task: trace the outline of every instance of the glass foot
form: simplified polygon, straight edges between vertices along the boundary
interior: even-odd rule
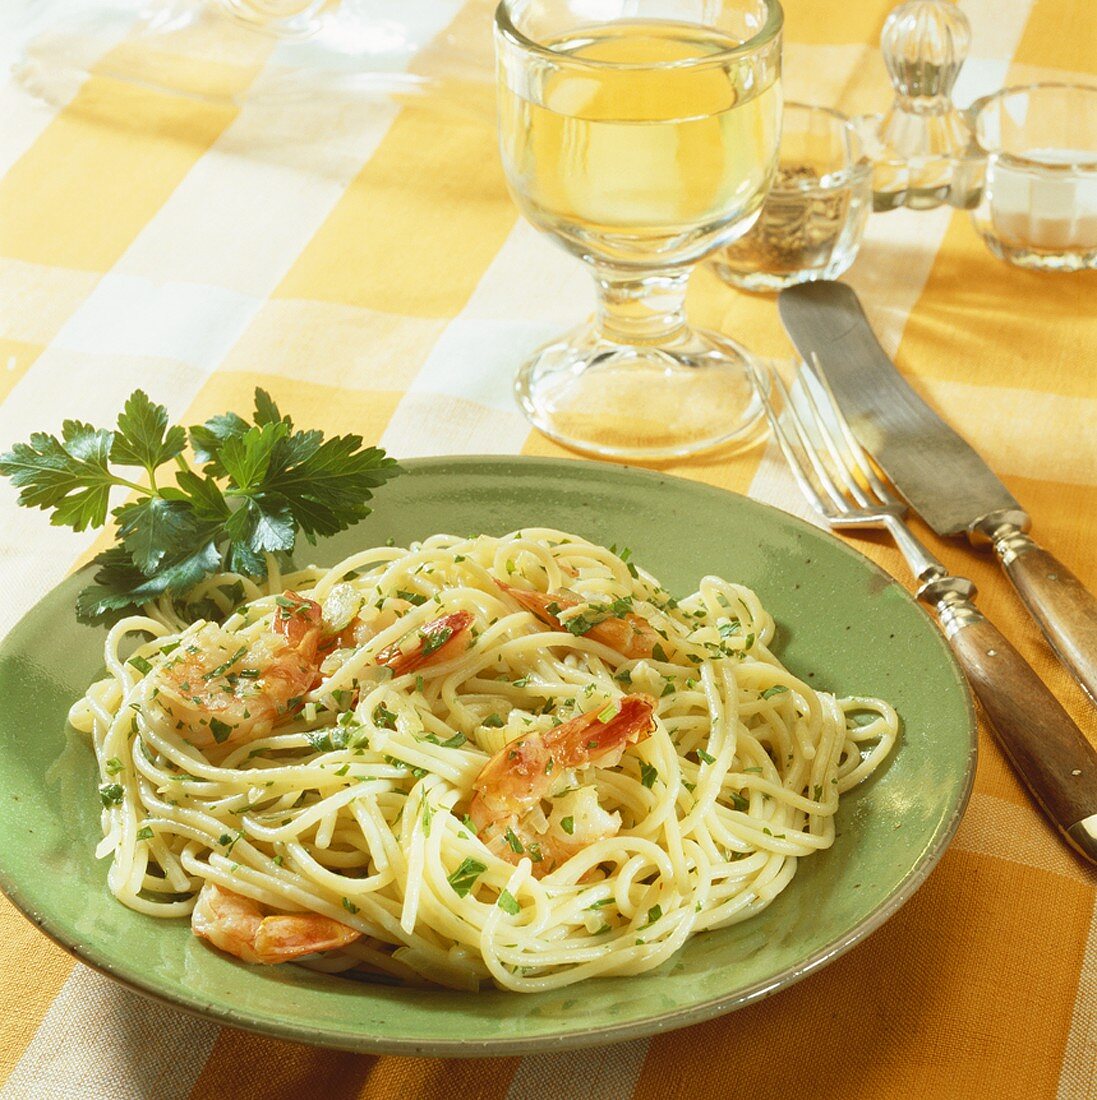
[[[540,349],[519,371],[515,383],[516,398],[529,420],[543,433],[566,446],[588,454],[614,459],[657,460],[686,456],[751,439],[759,429],[763,411],[750,372],[751,357],[742,347],[723,336],[700,330],[688,330],[667,346],[622,345],[609,341],[589,323]]]

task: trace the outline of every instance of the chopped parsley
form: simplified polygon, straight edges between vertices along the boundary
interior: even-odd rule
[[[222,721],[215,716],[211,716],[210,721],[210,729],[216,743],[220,744],[225,742],[230,736],[233,731],[234,727]]]
[[[427,735],[424,740],[439,746],[449,748],[457,748],[465,744],[467,740],[464,734],[459,731],[443,742],[438,736],[432,733]]]
[[[311,747],[316,751],[321,753],[341,750],[347,748],[351,738],[351,732],[347,727],[339,726],[333,729],[309,732],[305,734],[306,739]]]
[[[620,706],[616,700],[609,703],[603,710],[598,713],[597,720],[603,724],[612,720],[620,711]]]
[[[442,625],[431,629],[420,631],[420,656],[425,657],[439,650],[454,635],[451,627]]]
[[[135,668],[145,676],[153,669],[151,663],[145,658],[139,655],[135,655],[126,662]]]
[[[789,689],[784,685],[774,685],[763,692],[761,697],[764,699],[768,699],[776,695],[787,693]]]
[[[469,894],[477,878],[487,869],[485,865],[477,860],[470,857],[464,859],[454,872],[447,876],[447,881],[458,896],[463,898]]]
[[[98,789],[101,801],[104,807],[108,807],[121,804],[124,794],[123,788],[119,783],[101,785]]]
[[[520,906],[516,899],[504,888],[500,894],[496,905],[505,912],[511,915],[518,915],[520,912]]]
[[[698,758],[706,764],[715,764],[716,758],[703,749],[699,748],[695,750]]]
[[[512,851],[517,854],[522,854],[525,850],[521,841],[514,832],[512,828],[508,826],[505,833],[506,840]]]
[[[392,730],[396,730],[396,714],[385,707],[384,704],[378,704],[374,709],[372,716],[373,724],[379,727]]]
[[[645,787],[651,789],[659,776],[658,770],[653,766],[644,761],[640,761],[641,784]]]
[[[220,665],[209,672],[203,675],[202,679],[207,682],[222,676],[247,653],[247,646],[243,645],[233,655]]]
[[[243,832],[238,830],[235,834],[222,834],[219,838],[218,843],[225,848],[225,855],[230,855],[236,844],[243,836]]]
[[[562,819],[560,823],[563,830],[567,835],[574,835],[574,820],[572,816],[567,816]]]

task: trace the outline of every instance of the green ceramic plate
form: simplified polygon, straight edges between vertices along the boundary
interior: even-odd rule
[[[476,995],[372,985],[317,974],[294,966],[252,967],[225,958],[191,936],[187,922],[146,918],[119,905],[106,890],[106,864],[92,859],[99,828],[93,753],[66,723],[67,707],[100,671],[103,631],[76,625],[72,601],[85,577],[70,578],[35,607],[0,646],[0,885],[29,918],[77,957],[142,992],[230,1024],[284,1037],[361,1051],[452,1056],[520,1053],[606,1043],[701,1021],[770,994],[823,966],[873,931],[907,899],[932,869],[958,824],[971,785],[975,758],[974,720],[969,695],[942,637],[901,586],[846,545],[783,513],[721,490],[653,473],[572,461],[467,458],[409,461],[407,474],[379,491],[376,513],[358,527],[318,548],[317,560],[332,563],[355,547],[415,539],[437,531],[499,534],[522,526],[551,525],[609,544],[629,545],[641,562],[680,595],[693,590],[703,573],[718,573],[754,587],[779,623],[777,652],[796,673],[821,689],[883,696],[897,707],[904,723],[900,745],[882,772],[842,800],[834,848],[804,860],[789,888],[763,914],[741,925],[696,937],[660,969],[638,977],[597,979],[556,993],[528,995],[489,991]]]

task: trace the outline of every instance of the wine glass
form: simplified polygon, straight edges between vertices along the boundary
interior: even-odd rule
[[[752,432],[762,414],[744,348],[721,335],[689,327],[683,303],[690,270],[702,257],[746,232],[755,220],[775,169],[781,112],[780,69],[782,10],[777,0],[501,0],[495,22],[501,156],[511,193],[525,217],[590,266],[599,296],[594,319],[543,347],[519,371],[515,385],[519,403],[536,428],[567,446],[604,457],[654,459],[686,455],[727,443]]]

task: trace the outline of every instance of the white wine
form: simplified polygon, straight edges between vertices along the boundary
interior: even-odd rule
[[[546,44],[561,61],[551,69],[510,72],[505,64],[500,71],[500,130],[502,155],[513,194],[528,218],[582,256],[628,266],[687,263],[745,231],[759,208],[774,167],[779,134],[780,88],[776,64],[766,70],[737,56],[716,58],[741,43],[716,31],[687,23],[637,20],[584,28]]]

